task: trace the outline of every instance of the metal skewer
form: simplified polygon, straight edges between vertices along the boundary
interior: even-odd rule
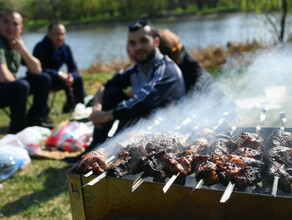
[[[140,177],[139,175],[137,179],[135,179],[132,185],[132,192],[133,192],[146,180],[143,178],[144,174],[145,173],[141,174]]]
[[[275,198],[277,194],[278,183],[279,177],[275,175],[274,178],[272,190],[271,195],[273,195]]]
[[[220,200],[220,203],[225,203],[230,197],[232,193],[235,186],[235,184],[230,181],[229,182],[229,183],[225,190],[223,195],[222,196]]]
[[[201,179],[200,180],[193,188],[189,194],[191,194],[191,193],[195,191],[193,190],[200,189],[204,183],[204,181],[205,180]]]
[[[268,107],[267,106],[263,106],[265,107],[263,108],[259,118],[259,124],[256,128],[256,130],[258,133],[261,129],[263,121],[266,119],[266,112],[268,111]]]
[[[279,176],[275,175],[274,177],[272,189],[271,195],[275,197],[276,197],[277,193],[278,185]],[[286,115],[286,113],[284,112],[280,112],[279,114],[281,122],[280,128],[283,132],[285,128],[285,124],[287,120]]]
[[[86,187],[87,186],[92,186],[101,180],[106,177],[107,173],[107,171],[104,172],[89,182],[81,187],[82,188]]]
[[[163,192],[166,193],[170,187],[179,175],[180,173],[180,172],[177,174],[172,176],[163,188]]]
[[[116,156],[112,156],[106,160],[105,163],[109,164],[109,163],[113,162],[112,161],[115,157]],[[91,171],[87,172],[89,173],[84,174],[84,177],[88,177],[92,175],[93,173],[92,169]]]
[[[280,117],[281,123],[280,129],[283,131],[284,131],[286,122],[287,121],[286,114],[285,112],[281,112],[279,113]]]

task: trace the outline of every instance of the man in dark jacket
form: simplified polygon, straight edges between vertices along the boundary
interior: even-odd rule
[[[33,54],[35,56],[39,59],[42,65],[43,71],[48,74],[51,79],[52,83],[52,89],[57,90],[64,89],[67,97],[67,101],[63,108],[63,112],[68,112],[74,109],[75,105],[78,103],[84,103],[84,99],[85,93],[83,84],[83,80],[79,73],[78,74],[77,66],[74,60],[72,52],[69,45],[65,44],[66,30],[63,24],[58,23],[54,23],[49,25],[47,34],[42,41],[37,44],[34,49]],[[63,64],[67,64],[68,73],[59,70]]]
[[[129,24],[128,31],[128,47],[130,54],[132,54],[135,61],[134,65],[125,70],[120,71],[115,74],[113,78],[100,87],[95,96],[93,103],[93,110],[90,119],[95,126],[92,143],[87,148],[85,152],[89,151],[103,142],[107,139],[110,128],[115,120],[119,120],[119,123],[116,134],[125,128],[131,125],[139,119],[148,115],[155,109],[163,107],[170,103],[176,102],[185,95],[186,91],[183,77],[181,72],[177,65],[168,57],[161,54],[158,48],[159,43],[159,39],[156,35],[156,31],[149,22],[148,20],[138,20]],[[129,96],[122,91],[128,87],[131,87],[133,92],[132,96]],[[66,161],[72,163],[77,162],[78,157]]]
[[[179,37],[168,29],[158,29],[158,35],[160,39],[160,43],[159,48],[162,53],[169,56],[179,67],[183,74],[188,95],[193,93],[202,94],[212,94],[212,95],[216,101],[218,106],[225,105],[225,110],[230,113],[230,118],[236,118],[238,117],[235,104],[219,87],[205,68],[203,68],[192,54],[188,52],[184,46],[180,43]]]

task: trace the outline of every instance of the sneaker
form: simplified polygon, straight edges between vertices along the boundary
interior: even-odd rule
[[[54,120],[51,116],[47,115],[44,120],[45,123],[52,124],[54,123]]]
[[[40,123],[39,126],[47,128],[51,130],[51,129],[55,128],[55,125],[52,123],[47,123],[44,121]]]
[[[75,99],[73,89],[74,88],[71,87],[67,88],[65,92],[66,94],[67,100],[64,106],[63,107],[63,113],[66,113],[73,112],[75,105]]]
[[[74,110],[74,105],[69,103],[70,102],[66,102],[64,106],[63,107],[63,113],[67,113],[75,111]]]

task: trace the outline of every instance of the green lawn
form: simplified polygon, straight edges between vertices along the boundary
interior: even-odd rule
[[[68,192],[67,188],[66,171],[69,168],[65,162],[56,160],[36,159],[32,158],[32,162],[26,166],[23,170],[19,170],[14,176],[1,183],[3,187],[0,191],[0,219],[72,219]],[[99,73],[97,74],[83,74],[84,82],[87,94],[94,94],[101,84],[103,82],[112,76],[112,73]],[[0,116],[0,135],[2,136],[6,134],[9,121],[10,120],[1,109]],[[70,118],[70,114],[64,114],[58,119],[55,110],[51,110],[51,116],[55,119],[56,125],[65,120]],[[65,100],[65,96],[63,91],[59,91],[56,98],[56,103],[59,109],[61,109]]]

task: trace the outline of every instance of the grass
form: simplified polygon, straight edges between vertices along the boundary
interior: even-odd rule
[[[3,189],[0,189],[0,219],[68,219],[72,219],[71,210],[68,191],[67,187],[66,172],[68,168],[66,163],[63,161],[32,158],[31,163],[25,166],[23,170],[20,170],[12,177],[3,182]],[[87,94],[94,94],[101,84],[112,76],[112,73],[101,73],[97,74],[83,74],[84,83]],[[9,119],[1,110],[0,115],[0,136],[6,135]],[[59,91],[55,101],[59,109],[61,109],[65,100],[65,94],[63,91]],[[51,114],[55,121],[55,125],[71,117],[70,114],[64,114],[59,118],[57,118],[57,114],[52,109]]]

